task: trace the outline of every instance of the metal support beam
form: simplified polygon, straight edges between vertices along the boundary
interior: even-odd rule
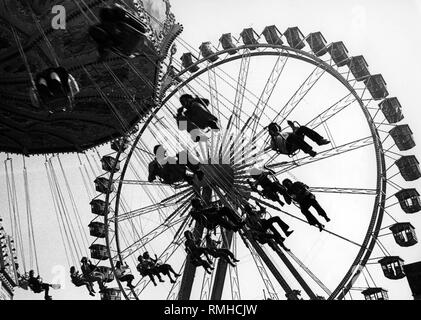
[[[373,137],[368,137],[357,140],[353,141],[343,145],[324,151],[320,152],[314,157],[307,156],[293,161],[283,162],[267,165],[267,167],[273,170],[276,169],[281,169],[275,173],[278,175],[285,173],[298,167],[338,155],[353,151],[373,144]]]
[[[314,293],[295,268],[282,251],[277,244],[273,241],[271,246],[278,255],[289,270],[304,290],[310,298],[310,299],[314,300],[316,299],[316,295]]]
[[[247,238],[250,244],[251,244],[258,255],[263,261],[278,282],[281,286],[287,295],[294,293],[292,289],[280,273],[278,269],[266,253],[264,249],[253,239],[248,235],[247,234]]]
[[[178,300],[190,300],[191,293],[196,273],[196,266],[193,265],[191,261],[191,257],[187,255],[185,267],[183,273],[178,296]],[[194,230],[194,234],[196,237],[200,236],[201,238],[204,228],[202,224],[196,223]]]
[[[211,300],[221,300],[225,281],[228,265],[226,261],[222,259],[219,259],[214,279],[212,291],[211,296]],[[224,247],[230,249],[233,237],[233,231],[221,231],[226,234],[222,236],[222,243]]]
[[[353,93],[349,93],[349,94],[342,98],[334,104],[311,120],[306,124],[306,126],[314,130],[316,129],[325,122],[333,117],[349,106],[358,101],[357,100],[352,94]]]
[[[186,257],[186,262],[181,282],[178,296],[178,300],[189,300],[190,298],[196,273],[196,268],[191,262],[190,256]],[[202,198],[206,203],[210,203],[212,198],[212,189],[209,187],[204,187],[202,194]],[[194,233],[195,237],[202,237],[204,228],[202,224],[197,223],[195,224]]]
[[[241,300],[241,295],[239,279],[238,271],[237,267],[229,266],[229,276],[231,287],[231,294],[232,300]],[[235,257],[237,257],[237,240],[236,235],[233,236],[232,251]]]
[[[255,117],[253,121],[252,135],[254,136],[256,133],[257,127],[263,114],[266,107],[271,97],[281,75],[288,60],[289,56],[287,55],[284,56],[280,55],[277,60],[268,79],[257,104],[253,113]]]
[[[245,50],[242,56],[242,58],[238,77],[236,93],[234,101],[234,107],[233,114],[235,117],[235,122],[234,124],[237,129],[240,127],[240,121],[243,103],[245,90],[247,82],[250,62],[250,50]]]
[[[326,71],[325,66],[319,64],[297,90],[294,94],[277,115],[273,121],[278,121],[281,126],[283,122],[293,111],[301,102],[305,97],[311,90],[324,74]]]
[[[335,193],[344,194],[365,195],[377,195],[378,191],[378,190],[374,189],[362,188],[351,188],[331,187],[310,187],[309,190],[314,193]]]

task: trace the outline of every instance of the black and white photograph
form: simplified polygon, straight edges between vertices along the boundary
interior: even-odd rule
[[[253,320],[265,305],[299,305],[301,300],[335,300],[373,303],[368,300],[421,300],[421,251],[417,233],[421,232],[421,170],[419,166],[421,133],[421,41],[421,0],[223,0],[0,0],[0,300],[38,301],[39,306],[65,300],[101,301],[131,300],[135,308],[150,300],[161,303],[148,308],[157,319],[213,317],[234,315]]]

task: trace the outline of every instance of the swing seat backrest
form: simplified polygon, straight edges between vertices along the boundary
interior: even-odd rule
[[[72,278],[71,282],[77,287],[80,287],[86,284],[86,280],[84,278],[80,277],[74,277],[76,278]]]
[[[19,287],[25,290],[28,290],[29,288],[29,284],[27,279],[23,279],[23,278],[19,280]]]

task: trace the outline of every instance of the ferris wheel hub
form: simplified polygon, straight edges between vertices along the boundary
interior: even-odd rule
[[[194,186],[200,188],[209,187],[214,190],[220,189],[217,192],[220,190],[224,193],[230,192],[234,188],[235,175],[235,171],[233,167],[229,164],[200,164],[200,170],[204,173],[204,177],[200,180],[196,177],[194,181]]]

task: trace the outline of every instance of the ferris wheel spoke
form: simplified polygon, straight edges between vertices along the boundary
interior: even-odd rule
[[[239,77],[236,81],[229,73],[223,72],[227,77],[233,81],[233,83],[229,82],[226,78],[221,76],[219,73],[215,73],[217,77],[230,87],[240,93],[240,95],[237,95],[238,99],[233,101],[227,98],[222,95],[220,95],[228,104],[233,106],[237,113],[235,119],[232,119],[233,110],[232,108],[228,108],[225,104],[222,103],[222,99],[220,99],[220,104],[226,108],[227,114],[232,114],[228,118],[222,111],[221,114],[230,124],[231,121],[238,129],[242,123],[241,114],[245,114],[243,109],[237,107],[240,106],[241,108],[243,101],[244,97],[244,91],[246,91],[255,97],[253,93],[246,89],[246,85],[250,58],[250,51],[246,48],[242,57],[243,64],[240,66],[240,70]],[[207,92],[207,84],[201,79],[198,77],[193,79],[197,83]],[[232,120],[236,120],[238,123],[233,123]],[[189,81],[186,81],[186,86]],[[249,98],[246,99],[251,102]],[[227,126],[227,131],[231,126],[228,128]],[[193,90],[190,86],[189,88]]]
[[[190,187],[189,189],[185,189],[179,192],[169,196],[160,201],[161,204],[167,203],[169,201],[176,201],[177,198],[177,202],[180,202],[179,197],[185,198],[183,197],[192,193],[192,189]]]
[[[210,87],[209,86],[207,82],[202,79],[198,78],[195,78],[194,80],[208,95],[209,93],[208,88]],[[225,104],[222,102],[222,98],[229,104],[231,105],[232,103],[232,101],[221,94],[217,95],[221,97],[219,100],[220,107],[223,106],[227,111],[231,111],[231,108],[230,108]],[[199,91],[190,86],[189,85],[190,90],[195,94],[198,95],[202,94]],[[223,112],[220,113],[221,119],[223,118],[227,121],[229,121],[229,116],[228,116]]]
[[[327,287],[311,270],[297,257],[290,251],[286,253],[300,266],[300,268],[304,270],[320,288],[329,296],[331,295],[331,290],[327,288]]]
[[[236,203],[233,198],[230,192],[229,188],[226,188],[223,186],[218,187],[212,189],[219,197],[220,201],[221,201],[227,206],[231,206],[230,200],[233,202],[231,203]],[[225,195],[224,197],[224,195],[219,188],[223,188],[221,189],[226,192]],[[212,183],[210,182],[212,181],[208,180],[209,183]],[[206,176],[206,172],[205,170],[205,174]],[[205,179],[207,179],[206,177]]]
[[[176,236],[177,240],[172,241],[170,244],[158,258],[158,260],[162,261],[165,265],[169,260],[174,254],[181,246],[182,241],[181,237]],[[137,296],[140,296],[150,283],[151,281],[150,279],[143,277],[138,283],[136,286],[136,292]],[[177,230],[177,235],[181,235],[183,232],[186,226],[187,222],[187,219],[180,227],[178,231]]]
[[[217,145],[216,146],[214,155],[213,153],[213,158],[214,156],[216,160],[217,159],[221,156],[223,160],[224,160],[227,155],[228,150],[230,150],[232,148],[233,144],[231,143],[232,139],[232,134],[231,136],[228,130],[225,130],[222,139],[218,139]],[[226,142],[228,137],[229,137],[229,141],[228,143]]]
[[[312,192],[317,193],[334,193],[345,194],[364,195],[377,195],[378,191],[377,189],[361,188],[353,188],[333,187],[311,187],[308,189]]]
[[[150,205],[139,209],[124,213],[120,215],[112,217],[110,220],[115,221],[123,221],[129,219],[152,212],[161,210],[162,209],[173,206],[178,204],[187,198],[193,193],[191,189],[187,189],[172,195],[162,200],[157,204]]]
[[[215,70],[214,68],[213,68],[209,70],[208,74],[209,84],[209,88],[210,100],[212,108],[212,113],[214,114],[215,109],[217,112],[217,117],[220,123],[221,121],[221,113],[219,105],[219,96],[218,92],[216,75]]]
[[[308,221],[307,221],[292,214],[283,210],[264,200],[258,198],[252,195],[249,198],[268,207],[274,210],[286,215],[307,225],[309,225]],[[361,248],[363,246],[358,243],[357,242],[340,235],[340,234],[333,232],[327,229],[323,229],[323,231],[336,237],[345,241]]]
[[[250,50],[245,50],[242,57],[237,82],[236,93],[235,93],[233,113],[230,119],[234,118],[233,124],[237,130],[240,126],[240,121],[244,99],[244,96],[246,88],[250,63]],[[229,131],[230,127],[229,125],[226,131]]]
[[[314,157],[307,156],[296,160],[276,163],[267,165],[268,168],[272,169],[281,169],[275,173],[278,175],[283,174],[298,167],[299,167],[329,158],[339,155],[351,152],[359,149],[373,144],[373,139],[371,136],[365,138],[359,139],[325,151],[320,152]]]
[[[237,120],[241,120],[241,114],[243,114],[249,118],[252,115],[247,115],[242,109],[237,106],[243,107],[242,106],[244,98],[253,105],[260,99],[255,93],[248,89],[247,89],[245,84],[247,81],[248,70],[250,61],[250,57],[254,55],[251,52],[249,48],[246,47],[242,49],[241,61],[242,63],[240,67],[239,76],[237,80],[236,80],[228,73],[223,70],[222,71],[226,77],[230,79],[235,83],[236,87],[234,86],[224,78],[219,76],[223,80],[232,88],[241,93],[241,94],[237,96],[239,99],[235,99],[234,108]],[[282,55],[284,60],[284,57],[289,55],[285,49],[276,49],[276,56]],[[269,108],[276,113],[276,109],[268,104],[264,106]],[[237,121],[237,123],[232,123],[238,128],[240,128],[240,121]],[[244,95],[244,91],[251,96],[249,97]],[[253,98],[257,100],[254,101],[250,100]],[[261,126],[259,121],[256,123]]]
[[[267,105],[271,97],[280,77],[282,74],[289,57],[288,55],[279,55],[263,90],[253,113],[255,117],[253,123],[252,134],[255,135],[256,133],[257,127],[263,115]]]
[[[141,238],[136,241],[128,247],[120,251],[121,255],[124,260],[128,258],[134,254],[146,245],[163,234],[174,226],[184,221],[186,218],[180,218],[173,221],[172,220],[160,225]]]
[[[276,116],[273,122],[277,121],[279,118],[280,122],[279,125],[281,125],[284,120],[289,116],[311,90],[324,74],[327,71],[319,66],[318,65],[313,71],[306,79],[289,100],[282,108]]]
[[[244,169],[252,166],[256,164],[256,162],[261,162],[262,160],[262,153],[257,152],[257,147],[253,146],[251,147],[243,147],[238,151],[240,152],[235,153],[231,158],[233,161],[233,165],[236,170],[236,172],[239,172]]]
[[[174,206],[178,204],[177,202],[171,202],[173,203],[157,204],[156,204],[148,206],[138,209],[127,212],[120,214],[114,218],[110,219],[110,221],[116,222],[122,222],[129,219],[133,219],[138,217],[144,215],[157,211],[170,207]]]
[[[288,269],[300,285],[310,298],[311,299],[316,299],[316,296],[313,291],[297,270],[292,264],[281,249],[275,242],[276,241],[272,241],[272,243],[271,247],[278,255],[281,259],[283,263]]]
[[[316,116],[306,124],[306,126],[314,130],[324,123],[328,120],[337,115],[358,100],[355,97],[351,92],[343,97],[335,103],[326,109]]]
[[[176,280],[176,281],[171,288],[167,296],[166,300],[176,300],[178,297],[178,292],[180,288],[181,284],[181,280],[179,276]],[[185,257],[182,265],[179,269],[178,272],[180,275],[183,271],[185,267],[187,261],[187,257]]]
[[[128,185],[132,185],[149,186],[156,186],[161,187],[165,186],[167,187],[171,187],[171,185],[160,183],[162,182],[153,182],[138,180],[130,180],[116,179],[115,178],[114,183],[120,183]]]
[[[136,150],[136,151],[144,153],[150,156],[154,156],[153,153],[148,150],[143,146],[141,147],[137,145],[135,146]]]
[[[214,282],[214,287],[217,281],[216,279],[221,276],[220,264],[224,262],[222,259],[219,259],[217,268],[212,270],[210,274],[206,272],[204,272],[201,288],[200,293],[200,300],[220,300],[220,298],[214,298],[214,293],[212,289],[212,280],[214,279],[213,284]],[[215,265],[216,258],[212,257],[211,256],[211,261],[212,261],[211,265]],[[221,241],[222,235],[220,235],[217,241]],[[223,287],[224,281],[222,281],[222,289]],[[224,277],[225,276],[225,272],[222,272]]]
[[[264,248],[257,243],[250,235],[246,234],[246,239],[251,245],[246,244],[251,254],[255,264],[271,299],[275,300],[279,300],[278,294],[276,292],[274,285],[269,277],[265,267],[267,267],[286,294],[292,293],[293,290],[278,269],[266,252]]]
[[[241,300],[240,280],[239,279],[238,270],[237,266],[234,267],[230,265],[229,268],[229,275],[231,292],[231,296],[232,300]],[[232,251],[235,257],[237,257],[237,236],[235,233],[232,240]]]
[[[253,118],[251,116],[247,121],[245,127],[243,127],[240,133],[236,136],[231,145],[236,147],[236,148],[231,156],[230,154],[230,159],[234,159],[234,160],[238,159],[238,155],[242,153],[246,153],[249,154],[251,150],[257,150],[256,143],[263,134],[264,130],[261,131],[249,141],[247,141],[244,145],[245,140],[243,134],[244,130]],[[226,146],[225,149],[223,156],[227,158],[229,150]]]

